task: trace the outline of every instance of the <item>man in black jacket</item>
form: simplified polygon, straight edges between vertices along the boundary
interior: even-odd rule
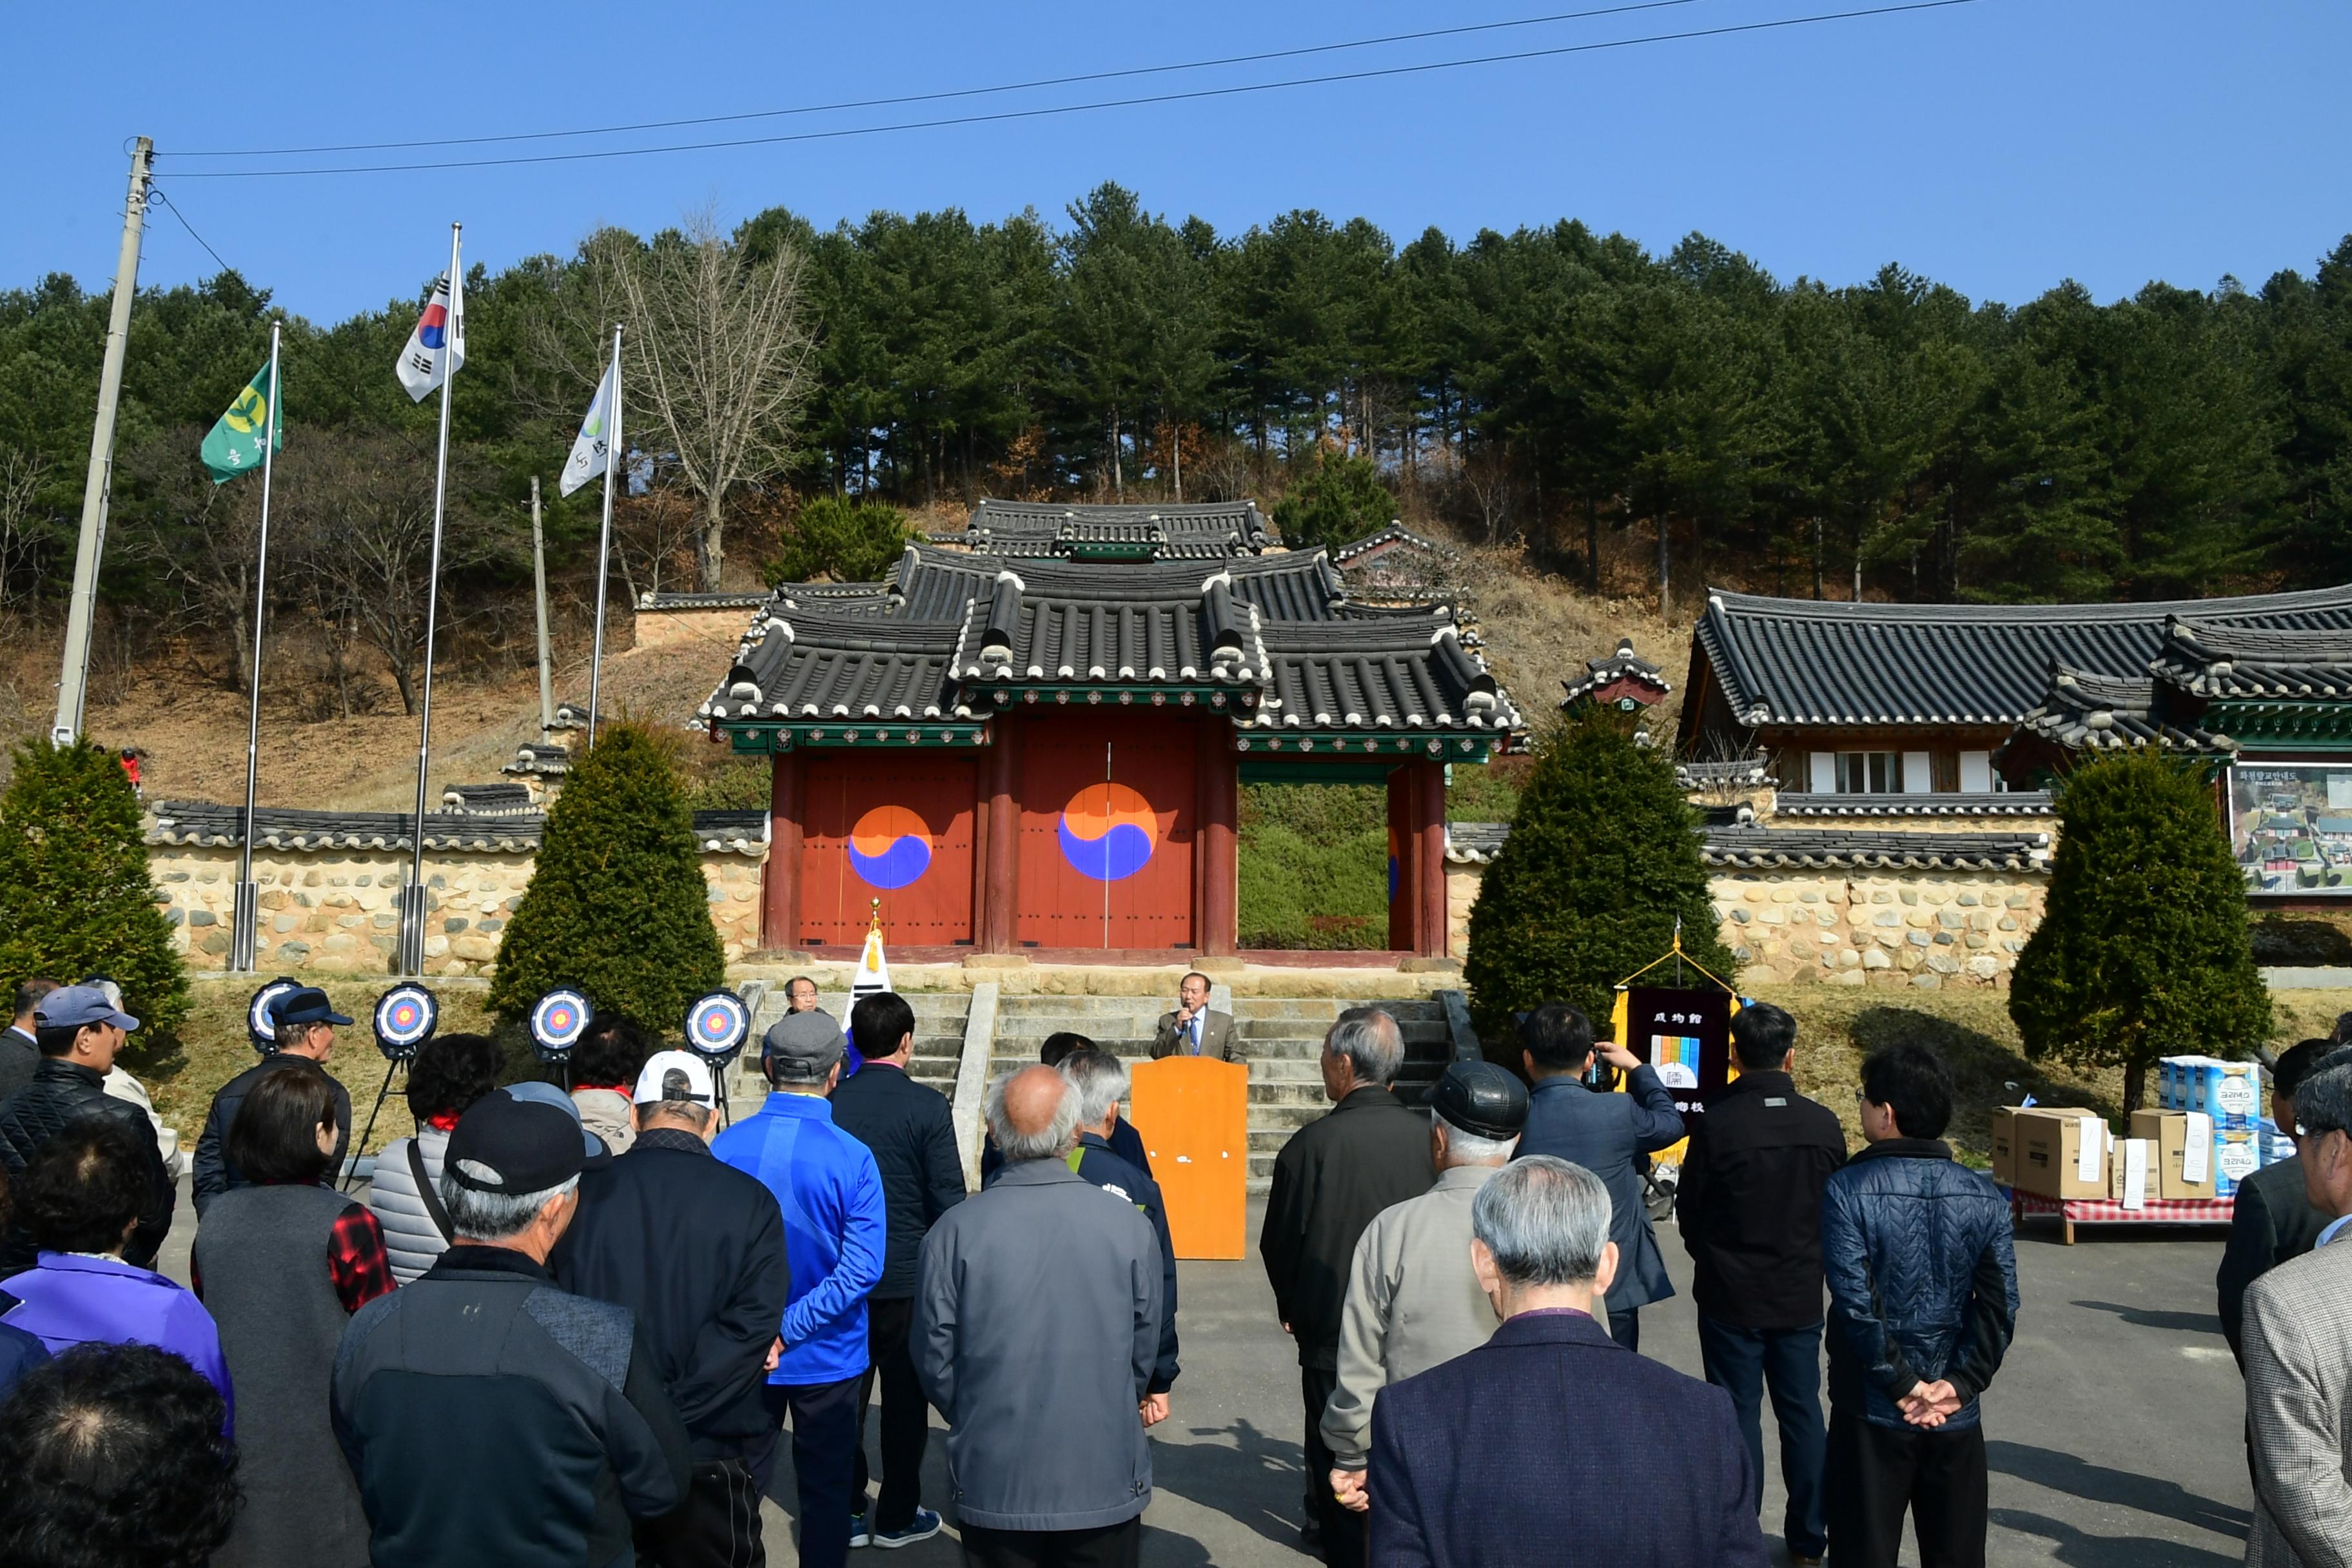
[[[1362,1518],[1339,1505],[1327,1479],[1335,1465],[1319,1430],[1324,1407],[1334,1391],[1346,1291],[1357,1243],[1379,1212],[1425,1193],[1433,1182],[1428,1117],[1400,1103],[1388,1089],[1403,1061],[1403,1041],[1393,1017],[1369,1005],[1344,1011],[1326,1036],[1320,1062],[1324,1086],[1334,1110],[1295,1133],[1277,1154],[1259,1246],[1283,1326],[1298,1345],[1306,1431],[1307,1520],[1302,1536],[1332,1563],[1360,1564],[1365,1550]]]
[[[249,1184],[226,1158],[226,1138],[247,1093],[266,1073],[289,1063],[306,1065],[325,1078],[331,1089],[338,1134],[329,1180],[339,1177],[349,1143],[352,1118],[349,1091],[324,1068],[334,1047],[334,1026],[351,1026],[352,1019],[335,1011],[323,989],[301,986],[279,994],[269,1003],[275,1048],[217,1090],[197,1144],[193,1165],[193,1198],[199,1218],[220,1194]]]
[[[330,1387],[333,1431],[357,1481],[371,1526],[370,1560],[375,1568],[440,1568],[457,1563],[498,1563],[503,1568],[575,1568],[630,1562],[633,1521],[667,1516],[687,1498],[691,1468],[688,1438],[646,1338],[629,1309],[562,1291],[545,1265],[578,1211],[580,1174],[610,1157],[570,1108],[499,1091],[474,1104],[450,1134],[439,1191],[457,1238],[425,1276],[354,1313],[338,1350]],[[688,1228],[688,1216],[667,1215],[670,1229]]]
[[[716,1130],[716,1089],[709,1064],[687,1052],[669,1049],[648,1059],[635,1088],[633,1146],[609,1167],[583,1176],[579,1214],[549,1260],[558,1284],[574,1293],[630,1310],[685,1426],[694,1461],[685,1504],[666,1518],[640,1521],[634,1531],[639,1560],[666,1568],[758,1568],[763,1558],[759,1525],[760,1498],[746,1457],[770,1426],[760,1392],[791,1286],[781,1210],[761,1183],[712,1158],[708,1142]]]
[[[35,1019],[40,1058],[28,1083],[0,1106],[0,1163],[11,1176],[21,1174],[37,1150],[69,1121],[86,1116],[113,1117],[130,1132],[148,1168],[150,1196],[123,1250],[124,1260],[145,1268],[152,1264],[170,1228],[175,1204],[175,1187],[161,1153],[152,1121],[137,1106],[104,1094],[103,1080],[129,1032],[139,1027],[139,1020],[116,1010],[103,992],[91,985],[53,989],[40,999]],[[0,1279],[34,1266],[37,1250],[22,1224],[12,1226],[0,1244]]]
[[[1827,1179],[1846,1159],[1845,1136],[1834,1112],[1798,1093],[1791,1079],[1795,1020],[1778,1006],[1757,1002],[1741,1009],[1730,1027],[1741,1073],[1693,1118],[1676,1201],[1681,1230],[1695,1267],[1694,1291],[1705,1377],[1729,1394],[1760,1486],[1762,1469],[1760,1408],[1768,1380],[1779,1429],[1781,1467],[1788,1497],[1783,1531],[1793,1564],[1819,1563],[1826,1548],[1822,1494],[1827,1436],[1820,1403],[1820,1363],[1823,1321],[1820,1206]]]
[[[35,1014],[40,999],[58,988],[58,982],[42,977],[26,980],[16,988],[13,1021],[0,1035],[0,1103],[29,1082],[40,1057],[36,1032]]]
[[[2269,1269],[2311,1251],[2329,1218],[2312,1206],[2305,1191],[2300,1155],[2263,1166],[2240,1184],[2235,1198],[2231,1226],[2216,1279],[2218,1312],[2229,1346],[2242,1366],[2242,1337],[2246,1288]],[[2280,1054],[2272,1070],[2272,1118],[2274,1125],[2290,1134],[2295,1124],[2294,1095],[2299,1084],[2338,1047],[2332,1040],[2307,1039]]]
[[[878,1170],[886,1204],[886,1252],[882,1275],[867,1300],[869,1361],[857,1396],[860,1433],[855,1457],[855,1510],[864,1520],[852,1527],[852,1544],[905,1545],[939,1532],[940,1515],[919,1505],[920,1471],[928,1444],[929,1405],[917,1377],[909,1346],[921,1246],[932,1225],[967,1195],[949,1105],[943,1095],[908,1077],[915,1019],[910,1005],[892,992],[858,999],[851,1013],[851,1037],[866,1066],[836,1087],[831,1098],[833,1122],[870,1149]],[[881,1388],[880,1488],[871,1511],[867,1510],[868,1468],[863,1444],[864,1412],[878,1376]]]

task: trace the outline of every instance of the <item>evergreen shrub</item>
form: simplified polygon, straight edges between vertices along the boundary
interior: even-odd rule
[[[1380,477],[1377,465],[1366,458],[1348,456],[1326,448],[1318,452],[1316,463],[1274,506],[1273,518],[1284,543],[1294,549],[1335,548],[1375,533],[1396,519],[1396,502]]]
[[[2060,783],[2057,806],[2060,825],[2044,917],[2018,959],[2008,1004],[2029,1058],[2053,1058],[2083,1068],[2122,1068],[2124,1111],[2140,1108],[2149,1066],[2174,1054],[2247,1055],[2271,1033],[2271,997],[2253,963],[2242,872],[2231,857],[2204,769],[2154,752],[2106,755],[2084,763]]]
[[[836,582],[877,582],[898,562],[913,533],[905,512],[888,504],[826,494],[807,501],[782,531],[780,554],[765,567],[771,583],[805,583],[824,575]]]
[[[724,984],[725,955],[713,924],[690,814],[667,742],[635,723],[600,727],[595,742],[572,772],[549,816],[534,874],[503,935],[490,1000],[491,1009],[508,1022],[525,1021],[535,999],[559,985],[583,989],[599,1012],[619,1014],[667,1038],[678,1036],[687,1003]]]
[[[1736,960],[1720,940],[1693,810],[1675,784],[1669,757],[1634,744],[1631,725],[1610,711],[1591,710],[1563,719],[1538,741],[1532,767],[1525,773],[1509,838],[1486,870],[1471,916],[1465,973],[1475,1027],[1490,1058],[1517,1067],[1518,1057],[1512,1015],[1548,1001],[1566,1001],[1588,1014],[1601,1035],[1608,1031],[1617,982],[1671,951],[1679,918],[1684,951],[1695,963],[1732,983]]]
[[[143,1047],[174,1036],[191,1007],[187,978],[150,874],[139,799],[115,754],[85,740],[59,749],[37,737],[19,746],[11,780],[0,800],[0,987],[39,974],[68,984],[102,973],[121,984],[127,1008],[143,1026],[134,1040]]]

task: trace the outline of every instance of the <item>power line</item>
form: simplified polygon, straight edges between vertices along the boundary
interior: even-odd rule
[[[1631,4],[1510,20],[1388,35],[1370,38],[1185,62],[1081,73],[1000,85],[728,114],[546,132],[423,140],[282,148],[157,153],[158,158],[267,157],[421,149],[551,140],[671,129],[974,98],[1067,85],[1197,70],[1471,34],[1528,27],[1690,5],[1697,0],[1643,0]]]
[[[1979,0],[1915,0],[1909,3],[1642,37],[1243,85],[1199,89],[1074,104],[767,136],[582,152],[416,163],[275,169],[181,171],[176,178],[263,178],[429,171],[563,163],[793,143],[1051,117],[1113,109],[1224,98],[1303,87],[1394,78],[1486,65],[1625,48],[1644,45],[1730,36],[1978,4]]]
[[[196,243],[208,253],[224,271],[236,271],[194,228],[184,214],[161,188],[151,181],[149,188],[150,201],[162,203],[165,206]]]

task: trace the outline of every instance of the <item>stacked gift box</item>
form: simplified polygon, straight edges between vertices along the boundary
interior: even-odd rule
[[[2228,1198],[2254,1170],[2278,1157],[2276,1141],[2263,1113],[2263,1069],[2258,1062],[2189,1055],[2161,1058],[2158,1065],[2158,1109],[2188,1116],[2192,1135],[2201,1141],[2210,1132],[2210,1163],[2216,1195]]]

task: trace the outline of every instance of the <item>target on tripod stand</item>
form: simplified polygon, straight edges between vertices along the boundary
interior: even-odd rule
[[[402,1061],[412,1058],[432,1036],[437,1024],[437,1001],[432,994],[421,985],[411,984],[393,987],[382,995],[373,1012],[373,1026],[380,1050],[388,1060]]]
[[[249,1001],[247,1016],[249,1036],[255,1049],[266,1057],[276,1052],[276,1027],[269,1012],[271,1003],[280,994],[299,988],[301,983],[291,977],[280,976],[258,988]]]
[[[543,1061],[557,1062],[565,1060],[587,1027],[593,1012],[589,998],[576,990],[559,988],[541,995],[531,1010],[529,1027],[538,1054]]]
[[[722,1064],[732,1059],[740,1052],[750,1031],[751,1017],[748,1006],[739,995],[725,990],[710,993],[694,1002],[688,1010],[685,1035],[689,1047],[707,1059]]]

